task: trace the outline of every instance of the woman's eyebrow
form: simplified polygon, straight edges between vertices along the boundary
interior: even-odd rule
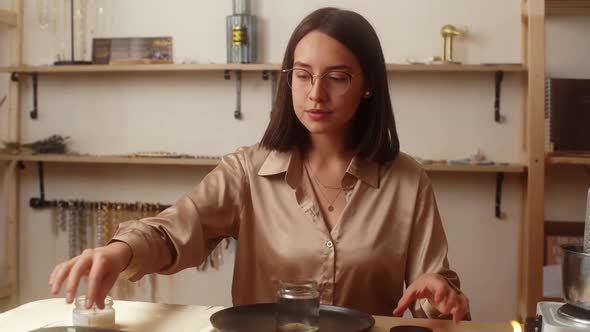
[[[337,65],[329,66],[326,68],[329,70],[344,69],[348,70],[352,70],[353,68],[350,66],[342,64]],[[305,68],[311,69],[311,65],[305,63],[300,61],[296,61],[295,63],[294,61],[294,67],[297,66]]]

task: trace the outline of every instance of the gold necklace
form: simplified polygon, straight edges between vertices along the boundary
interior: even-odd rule
[[[339,189],[339,190],[335,198],[331,201],[327,198],[327,196],[323,191],[321,187],[329,188],[330,187],[326,187],[321,184],[312,171],[310,166],[309,161],[306,161],[306,165],[305,167],[307,171],[307,173],[311,175],[312,179],[320,186],[318,188],[321,195],[328,204],[328,211],[332,212],[333,210],[334,212],[334,207],[333,205],[339,197],[343,190],[343,187],[333,188],[335,189]]]

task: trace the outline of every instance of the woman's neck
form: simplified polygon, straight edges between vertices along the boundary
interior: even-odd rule
[[[352,152],[348,150],[344,136],[327,135],[321,134],[318,134],[310,136],[310,145],[308,149],[306,158],[310,164],[316,168],[321,168],[327,165],[342,164],[348,165],[353,156]]]

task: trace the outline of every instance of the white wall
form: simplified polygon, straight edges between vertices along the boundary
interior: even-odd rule
[[[27,142],[57,133],[72,137],[72,150],[85,153],[119,153],[162,150],[203,155],[218,155],[259,140],[267,123],[270,106],[270,83],[261,80],[259,72],[245,74],[242,94],[243,120],[234,120],[234,81],[225,81],[220,73],[158,74],[41,76],[39,88],[40,120],[30,121],[27,110],[32,106],[30,85],[23,90],[22,138]],[[259,0],[254,2],[254,12],[261,21],[261,62],[279,63],[291,30],[305,14],[318,7],[331,5],[358,10],[372,22],[382,41],[388,63],[401,63],[408,56],[423,58],[440,54],[441,43],[439,31],[443,24],[451,23],[469,28],[469,36],[456,44],[456,58],[467,63],[494,62],[520,63],[520,2],[511,0],[451,0],[443,2],[436,0],[313,1]],[[502,110],[508,122],[500,125],[493,122],[494,74],[458,74],[404,73],[391,76],[390,87],[403,151],[423,158],[450,159],[467,157],[480,148],[494,161],[520,162],[522,115],[520,107],[521,89],[516,75],[507,74],[502,89]],[[521,178],[517,175],[507,175],[503,193],[503,207],[508,217],[500,222],[494,218],[495,179],[493,174],[432,174],[433,182],[450,245],[450,262],[462,278],[465,291],[471,299],[473,317],[478,320],[505,320],[513,318],[516,310],[518,246],[518,224],[521,213]],[[225,16],[231,13],[231,1],[200,1],[178,0],[165,5],[160,1],[108,1],[109,23],[105,36],[174,35],[175,61],[193,60],[201,63],[225,63]],[[194,185],[205,174],[202,169],[185,167],[95,166],[47,164],[45,173],[47,198],[171,202]],[[21,197],[21,302],[50,297],[46,284],[51,267],[65,256],[67,244],[63,237],[51,233],[50,211],[33,211],[27,207],[28,198],[38,195],[36,168],[31,164],[23,173]],[[226,263],[219,272],[197,272],[191,269],[171,278],[160,277],[158,300],[164,302],[230,305],[231,255],[226,255]],[[29,64],[50,64],[50,36],[37,28],[35,1],[26,1],[24,61]],[[0,112],[0,124],[7,122],[4,107]]]

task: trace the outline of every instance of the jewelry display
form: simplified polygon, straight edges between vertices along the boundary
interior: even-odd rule
[[[75,226],[76,228],[74,217],[74,205],[72,200],[68,204],[66,212],[68,237],[69,258],[72,258],[76,256],[76,242],[77,236]]]

